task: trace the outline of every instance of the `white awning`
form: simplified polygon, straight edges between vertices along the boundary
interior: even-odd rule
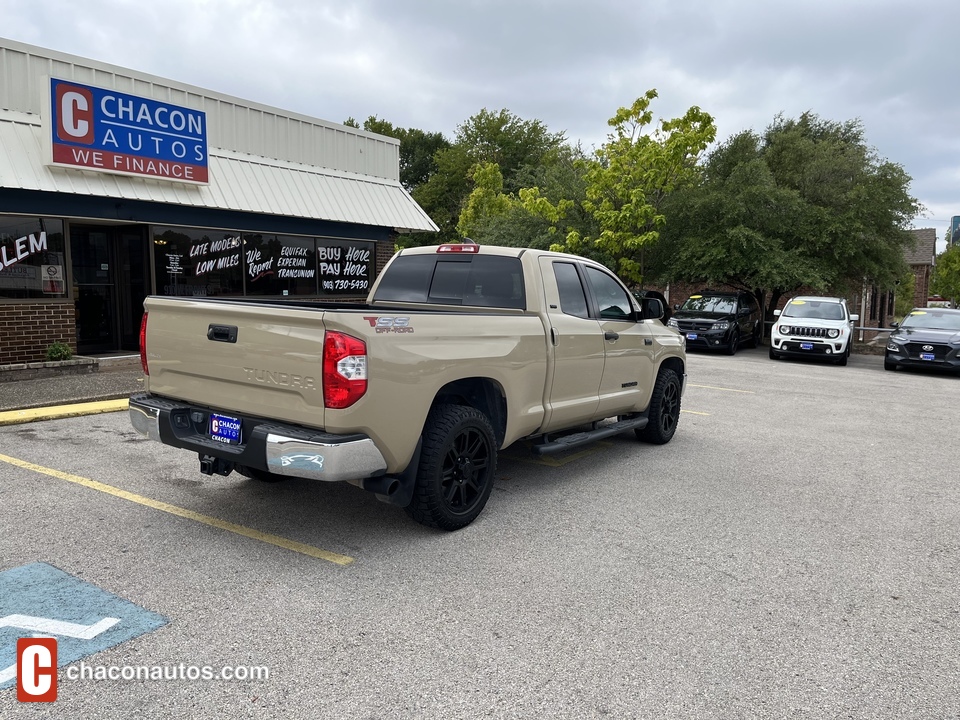
[[[0,111],[0,187],[172,204],[195,207],[386,227],[402,232],[438,231],[437,226],[399,183],[389,179],[332,170],[213,148],[209,150],[209,185],[193,185],[49,166],[45,164],[45,151],[39,118],[31,114]]]

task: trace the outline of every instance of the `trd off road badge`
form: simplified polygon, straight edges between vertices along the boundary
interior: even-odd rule
[[[410,317],[364,316],[364,318],[377,333],[413,333],[414,329],[409,325]]]

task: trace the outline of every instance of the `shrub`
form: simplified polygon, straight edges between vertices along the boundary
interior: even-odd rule
[[[58,341],[51,344],[46,350],[46,358],[50,361],[56,361],[69,360],[73,354],[71,347],[63,342]]]

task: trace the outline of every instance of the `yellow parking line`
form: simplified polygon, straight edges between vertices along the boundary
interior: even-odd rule
[[[717,390],[749,394],[755,394],[755,392],[753,391],[721,387],[688,383],[688,387],[694,387]]]
[[[44,420],[118,411],[128,409],[128,398],[115,400],[80,403],[20,410],[6,411],[0,412],[0,426]]]
[[[355,558],[327,551],[279,536],[261,532],[253,529],[156,500],[109,485],[75,475],[37,465],[23,460],[0,454],[0,461],[19,467],[67,481],[148,507],[279,547],[344,566],[351,564]]]
[[[709,413],[682,409],[681,412],[683,413],[694,414],[702,416],[708,416],[711,414]]]

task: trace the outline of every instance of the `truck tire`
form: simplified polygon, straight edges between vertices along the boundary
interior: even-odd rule
[[[484,414],[473,407],[445,404],[434,407],[428,416],[422,437],[422,447],[412,500],[405,510],[416,521],[427,526],[450,531],[459,529],[469,524],[480,514],[492,491],[497,465],[497,445],[493,428]]]
[[[731,333],[731,335],[729,343],[725,349],[726,354],[731,356],[735,355],[739,347],[740,341],[740,333],[738,328]]]
[[[850,348],[849,343],[847,347],[841,355],[841,357],[836,360],[836,364],[842,366],[846,366],[847,364],[850,353]]]
[[[648,425],[640,430],[635,430],[636,437],[642,441],[654,444],[664,444],[670,441],[675,433],[680,415],[681,405],[681,386],[679,378],[673,370],[668,368],[662,368],[658,375],[651,399],[648,416],[649,420]]]

